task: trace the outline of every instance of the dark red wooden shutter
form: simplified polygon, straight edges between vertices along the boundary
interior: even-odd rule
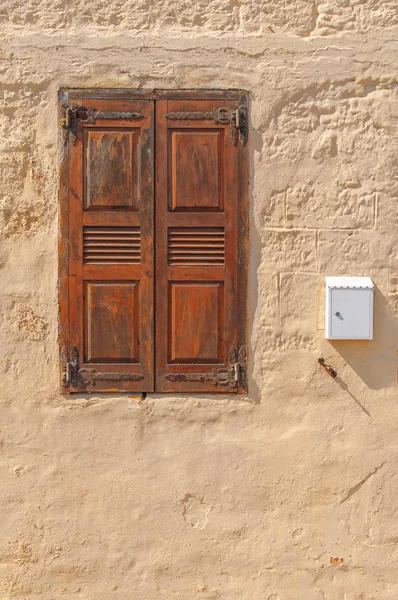
[[[65,392],[88,391],[153,391],[153,373],[153,272],[154,268],[153,203],[153,101],[73,99],[75,106],[64,107],[67,142],[61,170],[61,253],[60,304],[62,383]]]
[[[162,100],[157,102],[156,115],[156,392],[243,392],[246,388],[245,365],[246,321],[244,304],[246,273],[245,250],[247,227],[246,200],[246,152],[239,138],[239,120],[245,116],[239,114],[239,102],[214,100]]]

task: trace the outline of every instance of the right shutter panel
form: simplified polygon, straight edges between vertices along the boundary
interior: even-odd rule
[[[157,183],[156,207],[156,392],[244,392],[243,369],[239,369],[241,384],[236,384],[232,364],[238,361],[238,351],[245,343],[245,312],[239,297],[238,255],[240,251],[239,228],[245,221],[245,210],[240,214],[240,188],[241,184],[240,159],[246,153],[239,142],[232,141],[230,124],[209,118],[209,113],[216,114],[218,109],[233,111],[238,103],[233,101],[185,100],[157,101],[156,156]]]

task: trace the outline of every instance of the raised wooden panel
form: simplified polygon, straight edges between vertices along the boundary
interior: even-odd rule
[[[137,194],[135,188],[135,172],[134,168],[135,156],[134,150],[136,143],[134,130],[126,130],[94,129],[86,128],[85,133],[85,145],[86,149],[85,156],[86,163],[85,208],[89,209],[104,208],[122,208],[137,209]]]
[[[223,228],[190,227],[178,227],[174,228],[169,228],[168,235],[168,265],[215,266],[224,264],[225,256],[225,237]]]
[[[192,282],[188,283],[182,282],[171,282],[169,288],[169,328],[170,334],[169,363],[215,363],[223,361],[223,317],[224,313],[223,306],[223,282]]]
[[[83,264],[140,264],[140,251],[141,239],[139,227],[124,227],[88,226],[83,228]]]
[[[171,156],[171,209],[177,211],[206,211],[223,209],[223,194],[221,173],[223,169],[222,162],[222,139],[224,134],[223,130],[210,131],[206,130],[174,130],[169,133],[171,137],[169,149]]]
[[[85,342],[86,362],[119,362],[130,363],[139,362],[139,282],[86,282],[84,307],[86,327]]]

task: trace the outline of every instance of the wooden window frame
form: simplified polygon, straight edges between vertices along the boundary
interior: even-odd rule
[[[238,89],[220,89],[140,90],[117,88],[59,88],[59,121],[63,120],[62,106],[86,99],[96,100],[123,100],[127,101],[142,100],[186,100],[199,101],[204,100],[233,101],[247,108],[249,99],[248,92]],[[65,367],[64,361],[74,360],[69,351],[66,357],[62,354],[69,345],[69,316],[67,306],[69,295],[69,243],[68,234],[69,212],[69,190],[68,137],[61,128],[59,163],[59,245],[59,335],[61,380]],[[247,311],[249,235],[248,212],[248,193],[249,173],[247,144],[238,144],[239,181],[238,186],[239,207],[238,216],[238,312],[236,316],[238,333],[238,347],[247,348],[247,334],[248,330]],[[243,383],[238,385],[236,391],[230,390],[230,393],[246,394],[248,390],[246,375]],[[189,394],[209,394],[208,391],[189,391]],[[78,393],[78,390],[69,391],[62,386],[62,393]],[[161,391],[162,394],[183,393],[179,391]],[[227,391],[219,389],[209,393],[214,394]],[[154,352],[153,363],[154,374],[156,369]],[[156,187],[154,193],[154,203],[156,207]],[[106,390],[114,394],[117,390]],[[154,165],[157,159],[155,150]],[[156,282],[156,271],[154,276]]]

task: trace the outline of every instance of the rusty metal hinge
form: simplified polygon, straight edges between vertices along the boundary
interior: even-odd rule
[[[246,390],[246,350],[245,346],[241,346],[238,353],[235,347],[231,347],[229,354],[229,368],[223,367],[218,369],[214,368],[211,372],[205,373],[171,373],[164,376],[164,379],[173,382],[209,382],[213,383],[217,386],[228,386],[237,390],[240,384]]]
[[[63,116],[61,119],[61,127],[69,131],[71,141],[75,144],[77,140],[77,128],[79,117],[79,111],[84,108],[76,104],[62,106]]]
[[[79,378],[81,379],[83,383],[88,385],[95,386],[97,381],[111,381],[116,382],[139,381],[145,378],[143,374],[137,373],[106,373],[98,372],[94,369],[85,368],[81,368],[78,373]]]
[[[210,382],[216,385],[227,386],[229,385],[235,387],[235,383],[231,377],[231,369],[224,368],[216,369],[214,368],[211,372],[205,373],[171,373],[164,376],[164,379],[173,382]]]
[[[237,132],[239,132],[239,140],[242,146],[246,145],[248,134],[248,120],[247,107],[244,105],[239,105],[235,110],[235,127]]]
[[[215,108],[211,111],[205,111],[171,112],[166,114],[164,118],[171,120],[212,120],[217,124],[230,124],[230,135],[232,143],[236,145],[239,133],[240,144],[245,145],[247,138],[248,125],[247,120],[247,107],[242,105],[227,108],[225,107]]]
[[[62,106],[63,116],[61,119],[61,128],[69,130],[72,142],[75,144],[77,140],[77,131],[78,123],[85,123],[94,124],[98,120],[137,120],[143,118],[143,114],[136,112],[104,111],[99,111],[92,107],[88,108],[77,104]]]
[[[63,387],[67,387],[71,385],[76,385],[78,380],[78,376],[79,354],[77,349],[74,345],[70,351],[64,347],[61,352],[62,385]]]
[[[237,389],[239,385],[246,389],[247,380],[246,369],[247,358],[245,346],[241,346],[238,353],[235,347],[231,347],[229,355],[229,360],[231,367],[235,386]]]

